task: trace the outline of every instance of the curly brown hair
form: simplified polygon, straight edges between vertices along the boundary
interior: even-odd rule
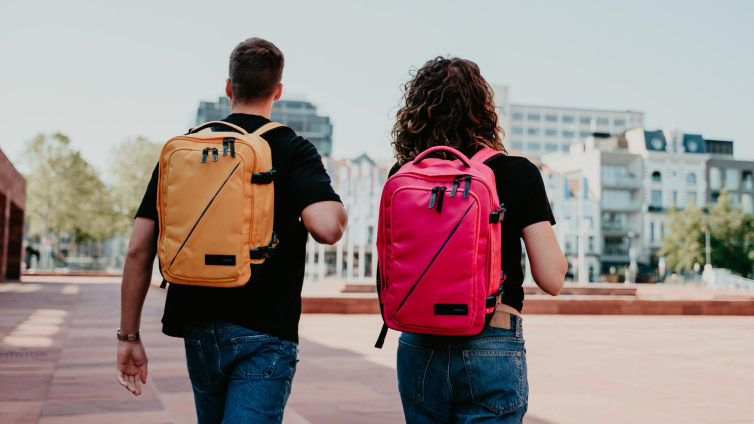
[[[506,132],[498,125],[498,116],[494,103],[493,90],[481,75],[479,68],[473,61],[457,58],[446,58],[439,56],[424,64],[421,68],[410,71],[412,79],[403,85],[403,104],[397,112],[396,121],[392,130],[392,144],[397,161],[402,164],[412,160],[423,151],[435,146],[447,146],[462,150],[474,146],[490,147],[507,153],[502,142]]]

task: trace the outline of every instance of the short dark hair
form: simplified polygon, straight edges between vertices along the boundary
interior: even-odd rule
[[[267,98],[273,94],[282,78],[284,63],[284,55],[274,44],[266,40],[254,37],[241,42],[233,51],[230,56],[229,75],[234,98],[242,103],[246,103]]]

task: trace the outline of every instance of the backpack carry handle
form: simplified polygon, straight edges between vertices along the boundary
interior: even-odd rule
[[[243,135],[249,134],[240,127],[230,123],[222,121],[211,121],[189,130],[188,134],[193,134],[205,129],[209,127],[218,126],[223,126],[228,128],[232,132],[237,132]]]
[[[462,153],[450,147],[446,146],[436,146],[426,150],[416,157],[412,164],[417,164],[424,160],[429,154],[440,151],[443,151],[451,154],[461,161],[466,167],[471,167],[469,164],[469,159]]]

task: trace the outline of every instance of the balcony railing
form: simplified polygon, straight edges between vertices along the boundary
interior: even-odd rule
[[[641,203],[636,201],[626,202],[614,202],[603,200],[601,204],[602,209],[608,211],[639,211],[641,208]]]
[[[602,232],[619,233],[627,233],[628,229],[626,224],[622,223],[607,221],[603,221],[601,225]]]
[[[628,188],[637,189],[641,187],[641,184],[638,178],[634,177],[621,177],[613,176],[607,177],[603,175],[601,182],[603,188]]]

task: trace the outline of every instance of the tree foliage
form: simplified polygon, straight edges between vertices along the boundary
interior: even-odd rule
[[[134,216],[139,206],[154,169],[157,163],[162,145],[148,140],[142,137],[138,137],[121,144],[114,149],[110,162],[110,172],[112,176],[112,193],[116,218],[115,226],[118,232],[127,233],[132,229]]]
[[[727,187],[722,189],[716,205],[710,208],[707,217],[700,208],[692,204],[682,212],[673,207],[668,213],[669,218],[668,232],[663,237],[663,244],[658,254],[665,257],[669,267],[678,272],[692,269],[694,263],[705,264],[705,231],[710,229],[711,261],[715,267],[726,268],[740,275],[747,276],[754,271],[754,216],[744,213],[740,205],[733,206]]]
[[[69,138],[59,132],[49,135],[39,134],[28,142],[21,158],[28,170],[26,177],[27,185],[27,195],[26,216],[29,223],[29,236],[42,236],[45,229],[58,235],[65,233],[100,240],[113,234],[112,217],[112,204],[108,190],[95,169],[81,157],[80,153],[71,148]]]
[[[685,210],[679,210],[673,206],[668,213],[670,219],[667,233],[663,236],[661,249],[657,252],[659,256],[664,256],[669,268],[679,273],[684,270],[692,270],[695,263],[704,264],[704,250],[705,220],[704,211],[692,202]]]

